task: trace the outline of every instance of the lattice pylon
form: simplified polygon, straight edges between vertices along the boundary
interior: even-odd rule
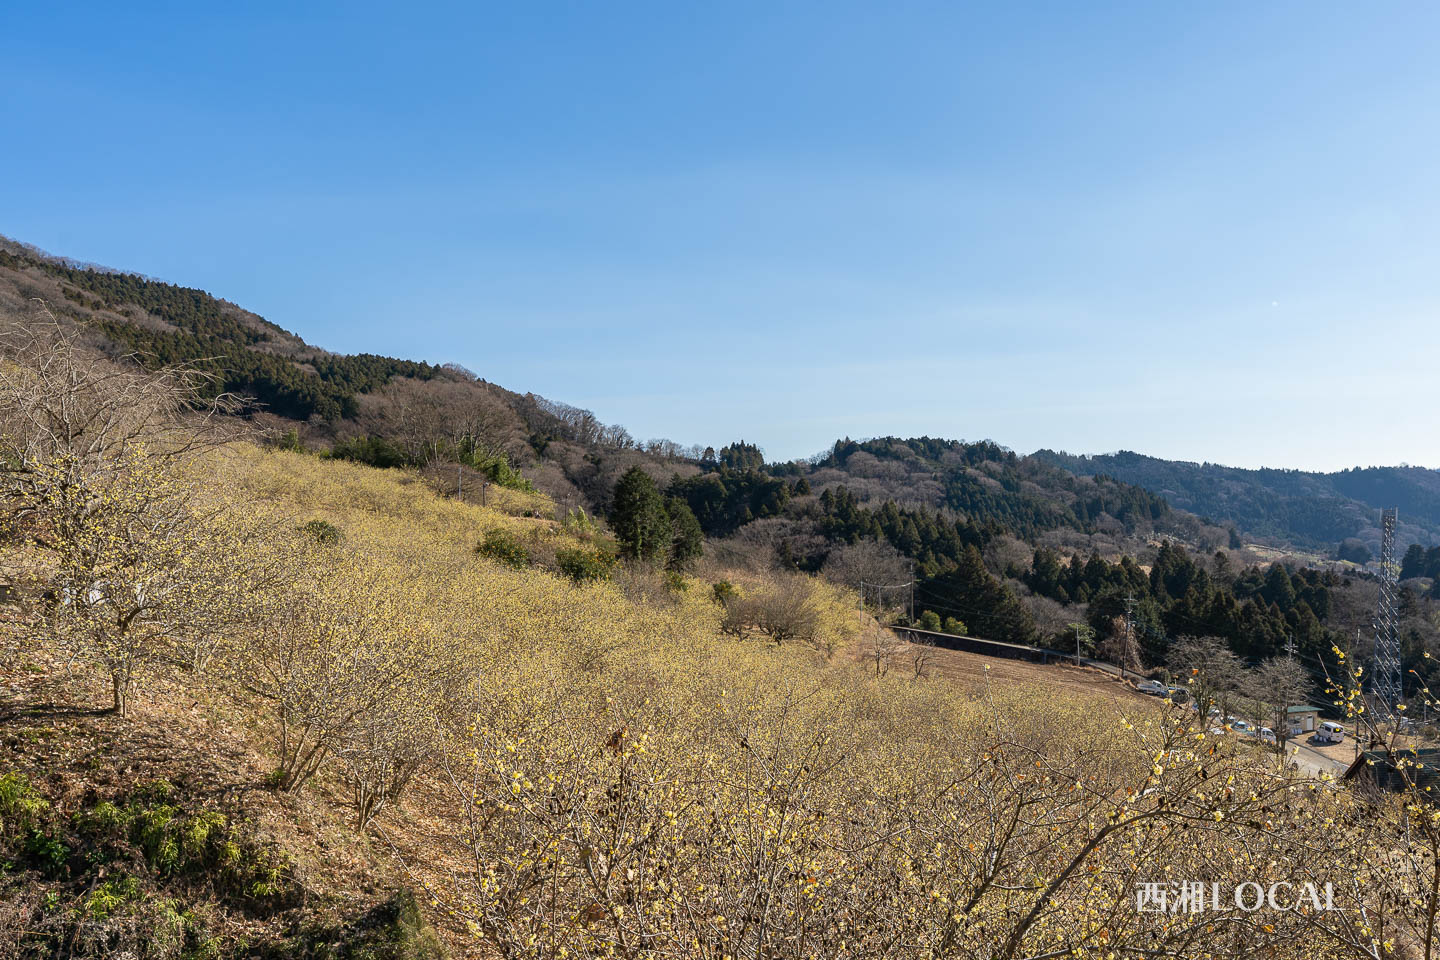
[[[1382,512],[1382,538],[1380,562],[1380,589],[1375,620],[1374,664],[1371,687],[1377,713],[1387,717],[1395,715],[1397,706],[1403,698],[1403,693],[1396,596],[1399,570],[1395,555],[1395,540],[1398,512],[1395,507]]]

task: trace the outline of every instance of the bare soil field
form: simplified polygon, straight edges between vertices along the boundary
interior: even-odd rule
[[[1144,696],[1128,684],[1098,670],[1061,663],[1045,664],[938,648],[929,648],[932,655],[927,672],[964,684],[1021,684],[1035,689],[1038,693],[1057,688],[1072,692],[1123,700],[1156,703],[1156,698]],[[891,669],[902,672],[910,670],[917,647],[907,643],[901,649]]]
[[[1320,743],[1314,740],[1311,734],[1294,738],[1293,742],[1301,743],[1311,751],[1343,765],[1348,765],[1353,761],[1357,753],[1357,748],[1353,738],[1348,735],[1345,740],[1338,744]]]

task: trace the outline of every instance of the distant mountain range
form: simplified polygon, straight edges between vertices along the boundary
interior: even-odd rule
[[[1235,528],[1251,538],[1317,550],[1333,550],[1339,541],[1355,536],[1378,552],[1380,509],[1398,507],[1400,524],[1397,537],[1400,552],[1409,544],[1440,545],[1440,471],[1417,467],[1365,467],[1330,473],[1277,469],[1241,469],[1215,464],[1165,460],[1127,451],[1097,456],[1081,456],[1041,449],[1033,457],[1080,475],[1104,475],[1142,487],[1165,498],[1173,506]]]

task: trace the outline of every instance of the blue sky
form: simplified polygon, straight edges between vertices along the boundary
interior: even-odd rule
[[[718,444],[743,435],[777,459],[813,454],[840,436],[934,435],[1094,453],[1119,449],[1234,464],[1326,468],[1405,461],[1439,467],[1440,241],[1440,59],[1434,55],[1440,7],[1330,3],[1086,4],[827,3],[631,4],[27,4],[4,13],[6,53],[0,60],[0,232],[52,251],[210,289],[327,348],[462,363],[494,382],[588,407],[639,436]]]

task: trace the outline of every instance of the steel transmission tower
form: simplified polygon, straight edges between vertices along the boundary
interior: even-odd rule
[[[1380,589],[1375,621],[1375,644],[1372,692],[1376,701],[1377,714],[1387,717],[1394,716],[1403,694],[1400,650],[1397,625],[1396,594],[1398,567],[1395,556],[1395,538],[1398,510],[1392,507],[1382,512],[1382,540],[1380,562]]]

